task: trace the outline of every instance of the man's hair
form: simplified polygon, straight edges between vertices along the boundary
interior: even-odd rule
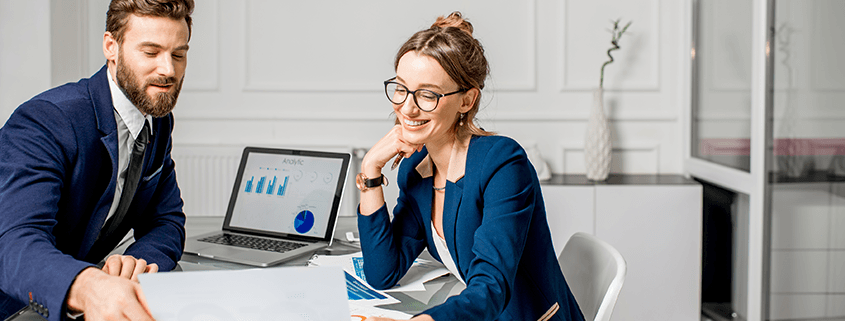
[[[176,20],[184,19],[188,25],[189,39],[190,41],[192,22],[191,15],[194,8],[194,0],[111,0],[107,14],[106,29],[119,44],[123,43],[123,37],[126,31],[128,19],[130,15],[162,17],[170,18]]]

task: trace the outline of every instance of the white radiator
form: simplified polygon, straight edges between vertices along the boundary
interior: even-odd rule
[[[172,151],[172,157],[176,165],[176,175],[184,203],[184,212],[189,216],[224,216],[227,208],[242,151],[242,147],[183,146],[175,145]]]

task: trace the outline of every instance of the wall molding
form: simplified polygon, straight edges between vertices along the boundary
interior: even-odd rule
[[[622,153],[643,152],[653,154],[653,161],[648,167],[653,167],[653,171],[646,171],[643,173],[656,174],[661,173],[660,168],[660,151],[661,143],[656,141],[636,141],[632,142],[622,143],[612,142],[611,155],[617,155]],[[566,162],[567,154],[583,154],[584,148],[584,142],[579,142],[571,141],[560,144],[563,164],[563,174],[583,173],[582,169],[573,170]],[[638,173],[626,171],[623,173]],[[611,166],[614,162],[612,159]]]
[[[192,42],[196,43],[193,39],[199,29],[201,33],[207,30],[213,36],[209,37],[212,43],[207,43],[210,48],[202,51],[195,49],[189,52],[189,60],[188,69],[195,65],[198,68],[206,69],[210,67],[215,68],[212,72],[213,77],[195,77],[187,79],[183,86],[183,92],[219,92],[221,87],[220,85],[222,62],[220,58],[221,54],[221,42],[220,21],[222,20],[219,0],[203,0],[201,10],[208,10],[213,11],[213,15],[205,15],[201,16],[213,18],[207,25],[203,25],[198,28],[195,20],[192,29]],[[195,62],[192,64],[190,59],[191,53],[200,52],[204,55],[211,53],[211,58],[212,62],[203,64]],[[186,73],[186,79],[197,72],[191,73],[189,69]],[[200,43],[206,44],[204,41]]]
[[[746,114],[730,112],[715,112],[711,113],[700,114],[695,117],[700,121],[751,121],[750,115]],[[797,115],[791,119],[798,121],[840,121],[845,120],[845,112],[841,115]],[[783,120],[784,118],[780,115],[775,115],[774,120]]]
[[[249,111],[216,111],[190,110],[186,109],[175,111],[177,121],[184,120],[244,120],[267,121],[391,121],[393,116],[383,111],[375,112],[334,112],[322,114],[313,112],[288,111],[283,114],[271,114],[263,110]],[[482,110],[477,117],[483,121],[493,121],[502,122],[515,121],[519,122],[530,121],[559,121],[586,122],[590,115],[586,112],[497,112],[493,115],[487,114]],[[609,121],[620,122],[675,122],[679,117],[673,113],[650,111],[649,112],[627,113],[620,115],[608,116]],[[738,120],[743,119],[721,118],[713,118],[717,120],[725,119]],[[704,120],[714,120],[708,118]]]
[[[661,35],[660,24],[661,26],[661,13],[659,0],[649,0],[653,17],[650,25],[651,29],[650,32],[655,36],[650,49],[656,54],[651,56],[651,62],[653,66],[651,81],[638,85],[625,85],[605,86],[604,91],[611,91],[650,92],[659,92],[661,89],[661,69],[660,58],[662,54],[660,49]],[[560,6],[560,15],[563,19],[559,25],[561,35],[563,35],[563,39],[558,43],[559,53],[563,56],[562,63],[559,68],[558,73],[559,92],[578,92],[595,90],[598,86],[594,83],[571,81],[568,72],[571,58],[567,55],[566,50],[569,46],[567,42],[570,37],[571,29],[568,24],[570,19],[566,19],[570,6],[570,0],[564,0]],[[595,67],[600,69],[600,65]]]
[[[243,20],[243,38],[245,42],[244,51],[244,68],[243,73],[244,81],[242,91],[247,92],[266,93],[373,93],[382,91],[381,86],[373,86],[373,82],[365,81],[334,81],[330,79],[322,79],[318,81],[306,80],[289,80],[255,81],[250,73],[251,64],[250,55],[250,44],[259,40],[255,39],[250,31],[250,6],[255,0],[242,1],[244,15]],[[538,67],[538,37],[537,33],[538,23],[537,0],[525,1],[528,7],[526,21],[528,25],[528,34],[524,35],[524,39],[531,39],[531,45],[526,48],[526,56],[530,61],[525,63],[529,68],[530,72],[524,79],[510,80],[515,78],[508,75],[494,75],[494,79],[487,79],[499,92],[533,92],[537,90]],[[489,48],[485,42],[485,49]]]

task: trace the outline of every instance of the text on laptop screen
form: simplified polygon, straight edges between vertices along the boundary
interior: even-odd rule
[[[342,172],[343,160],[339,158],[324,158],[296,155],[250,153],[242,175],[236,202],[231,214],[230,226],[235,227],[306,236],[323,237],[327,230],[339,176]]]

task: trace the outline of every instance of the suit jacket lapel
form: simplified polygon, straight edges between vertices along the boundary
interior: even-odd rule
[[[417,203],[419,207],[420,213],[425,219],[426,215],[428,219],[423,221],[428,223],[424,225],[426,231],[429,248],[434,249],[434,233],[436,233],[432,228],[432,222],[431,218],[432,208],[433,192],[430,187],[426,188],[427,186],[431,186],[433,177],[429,176],[430,177],[421,178],[420,183],[413,186],[414,190],[411,195],[418,195]],[[440,259],[437,251],[429,251],[435,258]]]
[[[105,65],[95,75],[91,77],[88,87],[89,94],[92,101],[98,129],[102,136],[100,139],[111,160],[111,172],[109,184],[105,191],[98,202],[89,226],[89,230],[84,241],[82,257],[85,257],[92,244],[96,241],[100,230],[103,226],[114,198],[117,182],[118,152],[118,136],[113,104],[107,76],[108,69]]]
[[[462,185],[462,179],[458,183],[454,183],[447,180],[446,194],[444,199],[443,220],[444,237],[453,259],[459,271],[463,274],[462,270],[458,262],[458,252],[456,244],[456,229],[458,217],[457,217],[463,193]],[[465,279],[463,275],[461,275],[461,279]]]
[[[456,229],[458,212],[463,193],[463,178],[465,173],[466,159],[471,136],[454,142],[450,157],[450,166],[448,171],[444,201],[443,219],[444,238],[454,262],[458,264],[458,256],[456,242]],[[428,213],[430,223],[425,226],[428,236],[429,248],[434,248],[434,232],[430,225],[433,197],[433,192],[431,188],[433,183],[433,162],[428,154],[416,167],[416,171],[422,178],[410,195],[417,195],[421,198],[417,200],[422,214]],[[436,250],[432,255],[440,259]]]
[[[444,236],[448,247],[455,263],[462,275],[463,273],[459,265],[458,254],[458,250],[456,242],[456,230],[460,205],[463,193],[463,185],[465,173],[468,150],[472,136],[468,136],[461,139],[456,140],[452,147],[450,158],[450,164],[447,176],[443,215]],[[463,275],[461,277],[465,279]]]

